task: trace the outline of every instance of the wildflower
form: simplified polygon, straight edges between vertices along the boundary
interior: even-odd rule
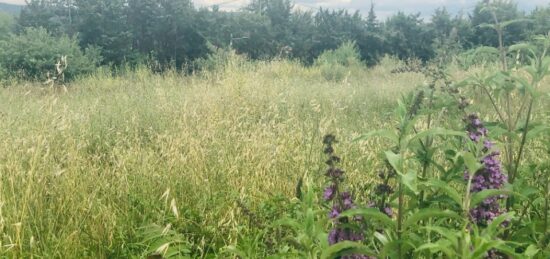
[[[323,144],[325,145],[324,152],[328,157],[326,163],[328,166],[325,176],[329,178],[331,184],[325,188],[323,195],[324,201],[332,201],[332,207],[328,215],[329,218],[334,220],[334,224],[333,229],[330,230],[328,237],[329,244],[332,245],[344,241],[361,241],[365,239],[362,231],[349,226],[350,220],[349,218],[345,217],[340,218],[341,213],[347,210],[355,208],[352,195],[350,192],[340,190],[341,182],[343,181],[344,171],[336,167],[336,164],[340,162],[340,158],[334,155],[334,149],[332,144],[337,142],[336,138],[332,135],[327,135],[323,140]],[[357,254],[355,255],[342,256],[343,259],[372,259],[372,257]],[[351,219],[355,222],[361,224],[364,218],[356,216]]]
[[[472,179],[470,190],[473,194],[474,193],[489,189],[502,189],[507,181],[507,176],[502,173],[502,169],[499,157],[500,153],[496,150],[491,150],[493,147],[493,143],[487,139],[483,139],[484,152],[489,152],[489,154],[482,158],[480,161],[483,166],[481,169],[476,172]],[[479,225],[486,225],[504,212],[500,207],[499,200],[506,198],[502,195],[499,196],[489,197],[476,207],[470,210],[470,215],[473,221]],[[472,141],[479,143],[481,139],[487,137],[488,131],[476,114],[471,114],[466,118],[468,135]],[[465,174],[465,179],[469,179],[471,174],[467,171]]]
[[[325,201],[329,201],[333,199],[335,195],[336,191],[336,185],[332,184],[325,189],[323,198],[324,196]]]

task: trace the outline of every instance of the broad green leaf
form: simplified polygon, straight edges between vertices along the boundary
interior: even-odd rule
[[[495,249],[509,256],[509,258],[516,258],[518,259],[523,258],[527,258],[517,253],[516,252],[514,248],[507,245],[507,242],[498,242],[496,246],[495,245]],[[526,257],[529,258],[531,257]]]
[[[532,20],[523,18],[518,18],[520,19],[515,19],[507,21],[501,23],[501,27],[504,28],[505,28],[511,25],[524,22],[532,22]]]
[[[392,131],[388,130],[376,130],[378,131],[373,131],[363,135],[353,140],[354,142],[357,141],[367,140],[373,137],[382,137],[387,139],[395,143],[399,142],[398,141],[398,137],[396,133]]]
[[[471,255],[471,258],[484,258],[484,255],[489,251],[492,249],[497,247],[502,241],[494,240],[486,240],[485,242],[481,243],[481,245],[476,246],[474,250]]]
[[[436,226],[427,226],[421,228],[430,231],[435,232],[444,237],[445,237],[445,239],[451,241],[449,242],[456,243],[457,241],[457,236],[458,232],[455,231],[447,228]]]
[[[397,173],[400,177],[400,179],[401,183],[405,185],[408,189],[416,195],[420,194],[419,193],[418,188],[418,180],[416,171],[410,171],[406,174],[402,174],[398,172]]]
[[[456,253],[452,249],[453,245],[450,241],[446,240],[439,240],[438,242],[434,243],[429,243],[422,245],[414,251],[419,252],[423,250],[428,250],[433,254],[440,251],[447,255],[448,257],[452,258],[456,257]]]
[[[444,193],[455,202],[460,205],[462,204],[462,200],[460,194],[453,188],[447,183],[436,179],[430,179],[420,184],[421,185],[427,187],[434,188]]]
[[[403,163],[401,155],[393,153],[392,151],[386,151],[385,154],[388,161],[395,171],[396,170],[398,173],[401,172]]]
[[[457,131],[450,130],[442,128],[434,128],[419,133],[413,136],[408,142],[408,144],[409,144],[415,141],[415,140],[422,139],[429,136],[451,136],[466,137],[466,136],[465,132]]]
[[[526,51],[532,55],[533,56],[535,56],[535,48],[533,45],[526,43],[519,43],[513,45],[508,48],[510,52],[511,51]]]
[[[505,213],[493,219],[486,229],[487,235],[491,237],[497,235],[497,233],[501,232],[505,229],[501,225],[507,220],[513,218],[514,214],[513,212],[509,213]]]
[[[324,249],[320,258],[325,259],[339,258],[342,256],[354,254],[359,254],[364,255],[375,256],[376,254],[367,247],[360,243],[348,241],[343,241]]]
[[[424,220],[431,218],[450,218],[461,219],[461,216],[455,212],[450,210],[442,210],[435,208],[426,208],[414,213],[414,214],[410,216],[405,220],[404,225],[404,229],[408,229],[410,227],[414,225],[417,225],[418,222]]]
[[[535,256],[539,253],[540,249],[538,248],[534,245],[529,245],[525,251],[524,254],[526,257],[531,258]]]
[[[470,206],[473,208],[488,198],[500,195],[508,195],[513,193],[512,191],[503,189],[488,189],[476,193],[472,195]]]
[[[387,226],[393,228],[395,227],[395,222],[389,217],[385,214],[380,212],[378,209],[372,208],[362,208],[360,209],[353,209],[342,212],[339,217],[344,217],[361,216],[368,220],[369,219],[373,219],[380,222],[381,223],[385,226]]]
[[[373,234],[377,240],[381,242],[384,245],[388,243],[389,241],[387,237],[387,236],[384,235],[376,231]]]
[[[463,152],[462,155],[465,164],[469,172],[474,173],[476,172],[483,167],[476,157],[471,153],[467,152]]]
[[[281,219],[274,222],[273,225],[276,226],[284,226],[292,228],[295,230],[297,230],[301,228],[301,224],[299,223],[295,220],[287,218],[283,219]]]
[[[483,23],[481,24],[479,24],[478,27],[481,28],[489,28],[494,29],[496,30],[497,28],[495,24]]]

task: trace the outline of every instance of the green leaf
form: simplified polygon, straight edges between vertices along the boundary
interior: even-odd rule
[[[386,245],[389,241],[387,236],[382,234],[383,233],[380,233],[376,231],[373,233],[377,240],[381,242],[384,245]]]
[[[429,136],[451,136],[466,137],[466,136],[465,132],[459,131],[455,131],[442,128],[434,128],[419,133],[413,136],[408,142],[408,144],[412,143],[416,140],[418,139],[422,139]]]
[[[457,239],[458,232],[455,231],[447,228],[436,226],[427,226],[421,228],[430,231],[435,232],[442,236],[443,237],[453,243],[456,243],[458,238]]]
[[[381,223],[385,226],[387,226],[393,228],[395,227],[395,222],[389,217],[385,214],[380,212],[378,209],[372,208],[363,208],[359,209],[353,209],[342,212],[339,217],[343,217],[362,216],[366,219],[373,219],[380,222]]]
[[[492,220],[491,222],[486,229],[486,231],[489,237],[493,237],[493,236],[497,235],[498,232],[501,232],[505,230],[502,226],[503,222],[504,222],[509,219],[511,219],[514,215],[513,211],[510,213],[505,213]]]
[[[481,163],[476,158],[472,153],[467,152],[463,152],[462,155],[465,164],[469,172],[476,172],[483,167]]]
[[[323,259],[327,259],[338,258],[342,256],[354,254],[358,254],[365,255],[373,256],[377,255],[368,248],[360,243],[348,241],[343,241],[329,247],[323,250],[321,257]]]
[[[399,173],[402,169],[403,163],[401,155],[393,153],[392,151],[386,151],[385,154],[388,161],[393,168],[395,170]]]
[[[435,208],[427,208],[419,211],[408,217],[404,223],[404,229],[407,229],[412,226],[415,225],[420,221],[431,218],[450,218],[461,219],[461,216],[455,212],[450,210],[442,210]]]
[[[472,208],[476,206],[482,202],[486,199],[490,197],[492,197],[500,195],[508,195],[513,193],[513,192],[509,190],[499,189],[488,189],[476,193],[472,196],[470,205]]]
[[[528,22],[532,22],[532,20],[523,18],[518,18],[520,19],[515,19],[507,21],[501,23],[501,27],[504,28],[508,27],[509,26],[517,23]]]
[[[524,255],[530,258],[534,257],[535,256],[539,253],[540,249],[538,248],[534,245],[529,245],[526,250],[525,249]]]
[[[388,130],[376,130],[378,131],[373,131],[363,135],[353,140],[354,142],[356,141],[360,141],[367,140],[373,137],[382,137],[387,139],[395,143],[399,142],[398,141],[398,137],[396,133],[392,131]]]
[[[400,179],[401,183],[405,185],[408,189],[416,195],[420,194],[419,193],[418,188],[418,180],[416,171],[410,171],[406,174],[402,174],[399,172],[396,173],[400,176]]]
[[[420,184],[421,185],[430,188],[434,188],[444,193],[455,202],[460,205],[462,204],[462,200],[460,194],[452,187],[447,183],[436,179],[430,179]]]
[[[531,55],[535,56],[535,46],[532,45],[527,43],[519,43],[513,45],[508,48],[510,52],[511,51],[526,51],[530,53]]]

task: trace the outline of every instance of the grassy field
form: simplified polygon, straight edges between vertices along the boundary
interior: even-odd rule
[[[144,69],[114,77],[101,72],[73,83],[66,88],[43,88],[31,83],[0,89],[0,256],[10,258],[125,258],[146,256],[148,248],[141,233],[144,228],[153,224],[164,227],[168,224],[185,239],[195,257],[217,256],[223,246],[237,245],[249,219],[243,206],[255,210],[279,196],[284,201],[292,200],[298,180],[303,177],[316,181],[323,167],[321,138],[329,132],[339,136],[338,152],[344,159],[342,167],[346,169],[354,191],[368,187],[376,172],[379,152],[387,147],[379,140],[351,143],[352,139],[372,129],[396,127],[392,113],[397,99],[425,81],[424,75],[416,73],[391,74],[390,70],[398,65],[387,60],[382,65],[372,68],[353,68],[341,82],[327,81],[316,67],[306,68],[296,63],[281,61],[230,66],[216,72],[187,76],[175,73],[153,74]],[[460,79],[470,73],[455,71],[452,75]],[[550,116],[547,112],[536,116],[540,119]],[[540,102],[547,108],[549,102]]]

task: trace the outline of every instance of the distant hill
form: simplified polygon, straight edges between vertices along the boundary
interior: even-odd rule
[[[23,7],[22,5],[17,5],[4,3],[0,3],[0,12],[4,12],[15,15],[18,15]]]

